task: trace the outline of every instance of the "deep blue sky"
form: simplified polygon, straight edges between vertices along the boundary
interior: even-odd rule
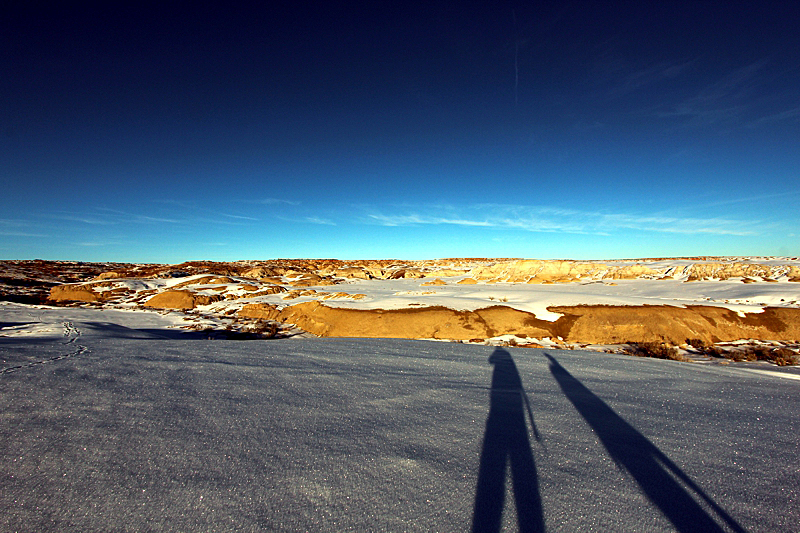
[[[137,2],[107,2],[107,7],[0,7],[0,257],[168,262],[296,257],[374,258],[501,257],[619,258],[706,255],[800,255],[800,9],[797,2],[697,2],[367,2],[346,8],[295,2],[259,8],[228,2],[212,7],[166,7]]]

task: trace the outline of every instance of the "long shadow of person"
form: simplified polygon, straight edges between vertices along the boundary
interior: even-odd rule
[[[520,532],[541,532],[545,530],[536,468],[530,444],[525,416],[527,401],[519,373],[511,356],[507,351],[497,348],[488,360],[495,366],[492,377],[490,411],[487,419],[475,498],[472,531],[476,533],[500,532],[505,496],[506,464],[510,462],[513,490]]]
[[[592,428],[614,461],[631,474],[646,495],[672,523],[678,532],[721,532],[726,531],[677,481],[695,492],[734,532],[743,533],[744,529],[715,502],[674,463],[643,435],[616,413],[604,402],[574,377],[550,355],[545,353],[545,357],[550,361],[550,370],[565,395]]]

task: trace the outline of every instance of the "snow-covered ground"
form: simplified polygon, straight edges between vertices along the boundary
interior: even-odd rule
[[[25,338],[50,338],[55,339],[72,336],[75,330],[69,324],[80,321],[92,324],[121,326],[132,330],[163,331],[168,332],[185,323],[183,314],[171,311],[106,309],[69,308],[40,305],[30,305],[7,302],[0,302],[0,337]]]
[[[645,279],[548,284],[500,283],[457,284],[463,277],[441,278],[447,285],[424,285],[428,280],[352,280],[336,286],[336,291],[366,295],[360,299],[326,299],[326,305],[359,309],[396,309],[427,306],[441,306],[459,310],[474,310],[494,305],[502,305],[534,313],[539,319],[557,320],[561,315],[548,310],[549,307],[584,305],[613,305],[617,306],[660,305],[684,306],[691,305],[710,305],[723,307],[742,313],[759,313],[767,306],[784,307],[800,307],[800,283],[791,282],[759,283],[743,283],[739,280],[685,282],[673,279],[661,280]],[[281,293],[259,298],[259,301],[280,305],[286,305]],[[291,300],[291,304],[320,299],[318,295],[306,295]],[[325,286],[316,290],[331,289]]]

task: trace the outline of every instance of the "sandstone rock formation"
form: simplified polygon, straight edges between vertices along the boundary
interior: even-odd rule
[[[335,270],[332,273],[333,276],[351,279],[370,279],[372,276],[365,269],[357,267],[346,267]]]
[[[217,295],[210,296],[208,295],[196,294],[187,290],[170,290],[156,294],[144,303],[145,307],[168,309],[192,309],[199,305],[206,305],[223,300],[223,296]]]
[[[614,279],[634,279],[642,277],[657,277],[664,273],[645,266],[636,264],[619,266],[612,266],[602,263],[592,262],[528,260],[514,260],[516,261],[500,262],[475,268],[470,271],[470,275],[477,280],[489,280],[507,282],[524,283],[572,282],[584,279],[598,279],[606,277]]]
[[[684,308],[665,306],[589,306],[555,307],[548,309],[565,315],[553,322],[537,319],[533,314],[499,305],[473,311],[459,311],[441,307],[392,310],[360,310],[329,307],[318,302],[307,302],[280,309],[266,304],[251,304],[242,308],[238,316],[253,318],[263,318],[295,324],[304,330],[319,336],[463,340],[484,339],[506,334],[535,338],[560,338],[568,342],[592,344],[612,344],[657,341],[678,345],[690,338],[698,338],[707,342],[716,342],[743,339],[761,339],[795,341],[800,338],[800,309],[768,308],[763,312],[739,316],[736,312],[717,307],[695,306]]]
[[[104,272],[93,278],[98,281],[113,279],[117,279],[125,277],[123,273],[115,271],[107,271],[109,272]]]
[[[49,299],[55,302],[73,301],[88,302],[97,302],[101,301],[101,295],[94,291],[89,286],[83,285],[60,285],[51,287]]]
[[[714,279],[749,278],[775,279],[782,276],[793,278],[800,277],[800,267],[793,265],[781,265],[753,264],[736,262],[730,263],[695,263],[685,268],[683,272],[687,277],[687,281],[692,281]]]

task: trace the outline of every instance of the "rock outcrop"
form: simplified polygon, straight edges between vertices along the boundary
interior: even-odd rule
[[[489,265],[476,267],[470,271],[470,276],[477,280],[486,280],[519,283],[537,283],[574,282],[583,279],[599,279],[603,278],[620,279],[634,279],[644,277],[660,277],[664,272],[637,264],[611,266],[603,263],[592,262],[530,260],[514,260],[516,261],[499,262]]]
[[[210,295],[196,294],[187,290],[169,290],[155,295],[144,303],[145,307],[165,309],[192,309],[200,305],[208,305],[215,302],[222,301],[224,297],[217,295]]]
[[[739,262],[725,263],[695,263],[688,266],[681,272],[687,276],[686,281],[694,281],[715,279],[750,278],[775,279],[784,276],[791,278],[800,277],[800,267],[793,265],[778,265],[743,263]]]
[[[494,306],[474,311],[461,311],[440,307],[392,310],[367,310],[332,308],[315,301],[298,304],[281,309],[266,304],[253,304],[242,307],[239,316],[250,318],[263,318],[295,324],[302,329],[319,336],[334,337],[352,337],[467,340],[484,339],[507,334],[533,338],[560,338],[567,342],[594,344],[612,344],[655,341],[681,345],[689,338],[698,338],[708,343],[744,339],[760,339],[794,341],[800,340],[800,309],[782,308],[768,308],[762,313],[747,314],[743,317],[733,311],[719,307],[695,306],[684,308],[665,306],[589,306],[555,307],[548,309],[564,315],[554,322],[537,319],[533,314],[503,306]]]
[[[49,299],[55,302],[77,301],[80,302],[100,302],[102,299],[100,294],[92,290],[90,286],[82,285],[60,285],[51,287]]]

